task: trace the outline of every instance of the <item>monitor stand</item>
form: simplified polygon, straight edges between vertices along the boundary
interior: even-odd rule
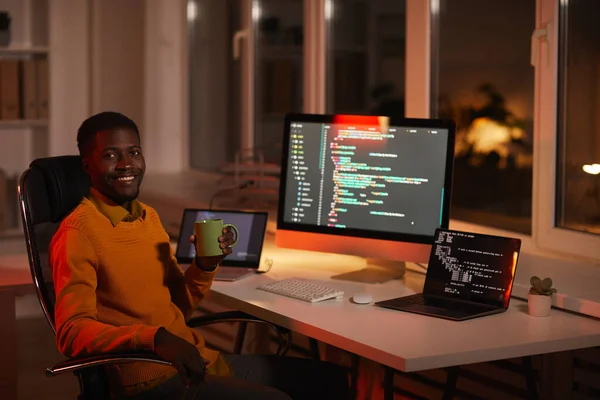
[[[331,279],[350,281],[365,283],[384,283],[391,280],[400,279],[404,276],[406,269],[405,261],[395,261],[370,258],[366,258],[366,267],[362,269],[332,276]]]

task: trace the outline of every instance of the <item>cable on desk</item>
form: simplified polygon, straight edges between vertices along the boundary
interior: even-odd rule
[[[267,229],[266,232],[266,236],[276,236],[276,230]]]
[[[408,262],[406,264],[407,266],[407,270],[409,270],[415,273],[419,274],[426,275],[428,269],[428,265],[423,263],[412,262]]]
[[[264,263],[266,264],[268,268],[265,270],[257,270],[256,273],[258,274],[262,274],[266,273],[270,271],[273,265],[273,259],[269,258],[265,258],[265,259]]]

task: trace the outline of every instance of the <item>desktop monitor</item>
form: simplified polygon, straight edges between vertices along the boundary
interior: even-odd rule
[[[410,262],[427,263],[436,228],[448,228],[455,139],[455,123],[450,120],[428,119],[409,119],[398,117],[344,115],[288,114],[285,119],[276,237],[276,246],[282,247],[359,256],[364,257],[369,265]]]

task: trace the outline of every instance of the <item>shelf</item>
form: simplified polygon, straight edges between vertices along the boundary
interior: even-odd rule
[[[47,119],[39,119],[35,120],[0,120],[0,129],[19,129],[41,127],[46,127],[50,124]]]
[[[0,47],[0,56],[5,55],[25,55],[42,54],[46,54],[49,52],[49,48],[46,46],[24,46],[14,45],[7,47]]]
[[[7,240],[19,238],[19,239],[23,237],[23,229],[21,228],[15,228],[11,227],[4,229],[0,229],[0,241],[5,240]]]

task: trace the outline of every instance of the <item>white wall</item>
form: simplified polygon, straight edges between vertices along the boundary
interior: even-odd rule
[[[50,0],[49,6],[50,82],[50,125],[48,154],[52,156],[77,153],[76,138],[76,132],[82,121],[90,115],[90,88],[91,84],[90,67],[90,2],[78,0]]]
[[[141,129],[142,142],[147,158],[149,172],[176,172],[187,168],[187,99],[187,84],[185,20],[185,0],[50,0],[50,45],[51,79],[49,155],[76,154],[76,132],[82,121],[94,113],[105,110],[120,111],[134,119]]]
[[[144,96],[145,18],[146,0],[92,0],[91,19],[91,72],[92,82],[91,91],[92,95],[91,114],[103,111],[118,111],[132,118],[143,131],[144,115]]]
[[[229,51],[231,47],[230,43],[232,36],[229,31],[228,14],[230,1],[197,0],[197,17],[189,23],[190,42],[189,57],[190,78],[189,82],[190,120],[190,168],[205,170],[215,169],[226,161],[227,139],[229,132],[229,120],[236,117],[231,106],[234,100],[229,95],[232,86],[229,80],[229,74],[232,62],[232,55]]]
[[[50,0],[49,24],[50,28],[50,120],[49,155],[77,154],[76,133],[82,121],[94,113],[107,110],[121,111],[143,126],[144,116],[143,108],[144,86],[144,0],[129,0],[124,2],[117,0]]]
[[[145,36],[146,40],[145,55],[144,128],[142,137],[148,172],[159,173],[181,171],[188,168],[188,124],[187,120],[188,110],[188,80],[187,59],[186,0],[146,0]]]

